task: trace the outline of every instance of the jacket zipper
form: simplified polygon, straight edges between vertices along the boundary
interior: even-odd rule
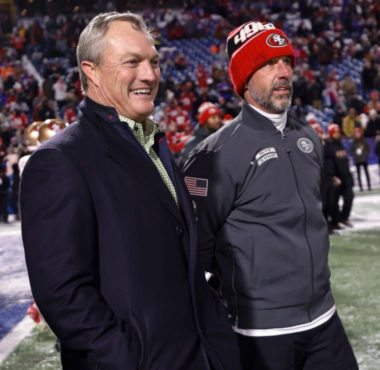
[[[290,163],[292,168],[293,174],[295,181],[298,195],[300,199],[303,206],[304,212],[303,224],[305,239],[308,247],[310,259],[310,263],[311,291],[311,295],[309,307],[308,312],[308,317],[309,321],[312,321],[311,314],[311,310],[312,304],[314,297],[315,292],[314,279],[314,267],[312,250],[310,244],[307,234],[307,210],[306,205],[302,196],[299,190],[299,185],[298,180],[294,166],[290,156],[290,149],[288,149],[286,139],[286,135],[282,129],[281,134],[283,143]]]
[[[233,250],[232,252],[231,247],[229,247],[230,255],[231,253],[232,263],[232,269],[231,284],[232,290],[234,294],[234,301],[235,319],[234,317],[235,326],[238,326],[238,305],[237,300],[238,302],[237,292],[235,286],[235,278],[236,266]]]

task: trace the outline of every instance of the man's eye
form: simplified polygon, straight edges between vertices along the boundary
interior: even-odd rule
[[[160,66],[158,65],[160,64],[158,59],[154,60],[151,61],[152,66],[156,67]]]
[[[274,60],[270,60],[266,62],[265,65],[271,66],[275,64],[276,62]]]
[[[131,65],[133,66],[138,64],[138,61],[136,60],[128,60],[127,59],[126,64]]]

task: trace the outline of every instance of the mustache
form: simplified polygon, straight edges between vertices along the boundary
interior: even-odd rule
[[[279,88],[286,88],[291,90],[293,87],[293,85],[291,81],[283,79],[284,80],[279,81],[274,83],[272,87],[272,90]]]

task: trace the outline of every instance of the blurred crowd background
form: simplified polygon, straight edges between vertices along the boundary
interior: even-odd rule
[[[211,102],[218,106],[226,123],[240,111],[242,100],[234,94],[228,74],[228,63],[225,51],[225,40],[231,30],[246,21],[257,20],[270,22],[284,30],[291,40],[297,59],[294,77],[294,92],[291,110],[299,117],[311,123],[319,123],[327,137],[329,124],[333,122],[339,125],[350,160],[349,146],[354,137],[355,129],[360,128],[370,147],[368,163],[380,163],[376,150],[380,140],[380,5],[377,0],[281,1],[191,0],[187,1],[129,1],[19,0],[14,1],[0,0],[0,220],[7,221],[9,211],[18,217],[17,203],[19,176],[18,161],[24,156],[29,155],[42,139],[29,134],[33,123],[43,123],[52,131],[62,129],[61,123],[70,124],[76,119],[78,105],[82,98],[76,56],[76,45],[81,30],[96,13],[115,10],[120,11],[132,10],[141,14],[154,32],[161,59],[162,80],[156,102],[154,117],[166,133],[171,150],[178,154],[191,136],[198,121],[198,109],[203,102]]]

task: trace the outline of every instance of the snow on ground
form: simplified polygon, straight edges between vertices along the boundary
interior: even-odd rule
[[[362,182],[364,191],[360,192],[357,183],[357,176],[356,171],[352,166],[351,169],[355,184],[354,189],[355,195],[353,203],[353,208],[351,212],[350,220],[354,227],[345,229],[339,232],[346,232],[362,230],[366,230],[374,228],[380,228],[380,170],[378,164],[369,165],[369,169],[372,191],[368,191],[366,179],[364,174],[362,171]]]
[[[369,192],[364,195],[358,194],[354,197],[354,206],[351,215],[350,220],[354,226],[354,227],[348,231],[366,230],[374,228],[380,228],[380,193],[371,193]]]
[[[6,224],[1,224],[0,229],[0,339],[19,321],[24,317],[27,309],[32,299],[29,282],[26,269],[20,229],[20,222]]]
[[[26,268],[20,228],[20,221],[8,224],[0,223],[0,363],[13,348],[25,335],[29,330],[30,326],[22,326],[22,329],[28,327],[28,331],[21,330],[17,325],[25,316],[28,307],[32,301],[32,297]]]

